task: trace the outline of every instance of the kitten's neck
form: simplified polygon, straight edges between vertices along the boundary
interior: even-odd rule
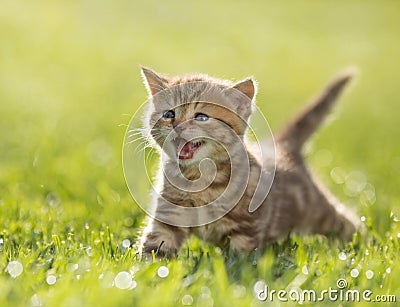
[[[170,159],[164,161],[161,167],[164,171],[164,178],[167,174],[167,177],[173,177],[177,176],[186,178],[187,180],[194,181],[198,179],[203,176],[214,177],[214,176],[221,177],[219,176],[229,177],[231,172],[231,163],[229,159],[210,160],[201,162],[201,161],[190,163],[179,163],[179,161]]]
[[[178,164],[179,169],[186,179],[191,180],[195,180],[199,179],[202,175],[207,175],[208,171],[212,175],[211,173],[215,173],[215,172],[220,175],[226,174],[228,176],[230,175],[231,169],[231,165],[229,160],[218,160],[213,162],[216,168],[212,167],[209,167],[208,168],[206,164],[205,166],[201,168],[200,163],[186,164]],[[203,170],[204,174],[201,174]]]

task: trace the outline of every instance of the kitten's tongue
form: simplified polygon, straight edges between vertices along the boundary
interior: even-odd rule
[[[193,144],[182,138],[177,138],[174,142],[175,145],[178,153],[178,158],[182,160],[190,159],[193,158],[194,153],[197,147],[193,146]]]
[[[179,151],[179,159],[183,160],[187,159],[191,159],[193,156],[195,149],[196,148],[192,148],[192,146],[190,142],[186,143],[185,143],[181,149]],[[177,147],[180,148],[180,147],[181,146]]]

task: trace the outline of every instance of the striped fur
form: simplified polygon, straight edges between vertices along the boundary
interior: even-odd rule
[[[191,233],[218,246],[225,246],[229,240],[231,250],[248,251],[282,238],[292,231],[301,232],[311,232],[323,234],[335,233],[347,240],[351,238],[357,227],[357,219],[325,190],[317,180],[312,177],[304,163],[301,153],[302,145],[317,127],[327,113],[342,88],[350,78],[349,73],[340,76],[325,89],[322,94],[280,132],[276,140],[276,169],[274,181],[270,191],[262,205],[254,213],[248,210],[250,201],[254,194],[262,168],[255,152],[246,146],[250,161],[242,161],[233,154],[231,158],[236,166],[249,163],[250,169],[245,190],[237,205],[222,218],[208,225],[186,228],[167,225],[151,217],[147,218],[138,244],[141,255],[150,255],[153,249],[159,256],[174,255],[181,245]],[[154,216],[166,215],[175,216],[173,210],[164,210],[163,202],[168,201],[183,207],[196,207],[205,205],[216,199],[226,189],[231,173],[231,163],[224,147],[235,153],[238,138],[242,140],[246,130],[246,123],[252,111],[252,101],[256,93],[255,82],[250,78],[235,84],[228,81],[211,78],[205,75],[193,75],[171,78],[163,77],[144,67],[142,71],[147,88],[153,101],[147,120],[147,124],[154,140],[155,146],[162,147],[166,153],[172,157],[175,149],[169,145],[165,135],[174,132],[179,123],[183,132],[188,134],[200,131],[202,135],[209,135],[220,142],[207,142],[205,147],[199,154],[198,161],[207,157],[212,158],[216,164],[217,172],[213,183],[204,190],[196,192],[184,192],[167,181],[163,172],[158,176],[159,194],[154,200]],[[181,162],[183,163],[164,163],[164,172],[174,177],[179,170],[188,180],[195,180],[200,177],[199,164]],[[190,120],[196,113],[203,113],[214,119],[204,124],[199,124]],[[245,95],[248,99],[241,100],[237,97],[222,95],[232,87]],[[161,118],[162,112],[174,108],[176,116],[173,120]],[[184,90],[173,87],[180,84],[190,85]],[[205,101],[216,101],[218,105],[203,103]],[[164,95],[165,89],[171,89],[168,93]]]

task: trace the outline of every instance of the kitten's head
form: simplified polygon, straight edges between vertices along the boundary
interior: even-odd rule
[[[247,127],[247,122],[252,112],[252,101],[256,93],[255,83],[251,77],[236,83],[212,78],[205,75],[192,75],[181,77],[169,78],[162,76],[147,68],[142,68],[142,74],[151,99],[149,114],[145,123],[153,139],[171,159],[177,159],[181,165],[190,165],[200,161],[205,158],[210,158],[215,161],[221,161],[229,159],[229,153],[237,146],[242,146],[243,137]]]

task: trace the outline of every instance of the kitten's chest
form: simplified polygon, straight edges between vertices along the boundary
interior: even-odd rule
[[[162,193],[162,197],[166,198],[170,202],[180,206],[187,207],[198,207],[206,205],[211,203],[218,199],[224,192],[229,182],[229,175],[227,175],[223,172],[218,172],[213,180],[209,181],[212,183],[206,183],[202,188],[200,183],[199,187],[190,184],[178,186],[168,180],[164,177],[164,181]]]
[[[188,207],[198,207],[203,206],[209,204],[213,202],[224,192],[225,188],[211,186],[201,191],[193,192],[189,192],[180,190],[168,185],[166,185],[162,193],[162,197],[166,199],[172,203],[179,206]]]
[[[234,226],[234,224],[231,220],[226,218],[222,218],[222,219],[207,225],[196,227],[191,228],[191,233],[192,233],[201,239],[205,241],[213,243],[220,246],[224,245],[226,242],[226,236],[231,230]]]

